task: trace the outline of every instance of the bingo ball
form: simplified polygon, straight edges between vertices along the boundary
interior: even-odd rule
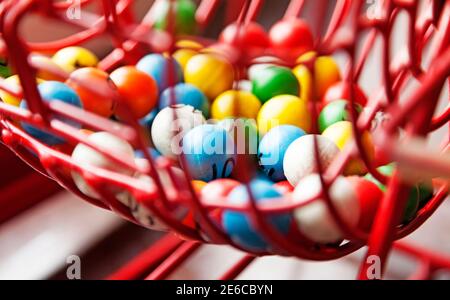
[[[185,134],[182,140],[182,150],[184,154],[184,160],[180,160],[181,164],[185,170],[189,172],[193,179],[206,181],[207,182],[215,179],[228,177],[231,173],[236,162],[235,157],[234,144],[231,136],[227,133],[225,129],[217,125],[205,124],[193,128]]]
[[[290,95],[281,95],[272,98],[263,105],[260,110],[257,117],[258,128],[261,134],[264,134],[274,127],[282,125],[291,125],[296,126],[307,132],[310,130],[311,124],[311,120],[306,101],[298,97]]]
[[[331,56],[321,56],[317,57],[314,63],[314,79],[306,65],[302,64],[311,59],[316,55],[314,52],[308,52],[300,57],[297,61],[301,64],[292,70],[300,84],[300,94],[301,98],[311,102],[313,95],[315,100],[316,99],[321,100],[329,87],[341,80],[341,77],[338,65]],[[312,85],[315,89],[313,94],[312,91]]]
[[[81,100],[83,107],[86,111],[92,112],[99,115],[107,118],[111,117],[115,108],[114,92],[115,93],[117,89],[113,82],[110,79],[109,74],[99,69],[90,67],[78,69],[72,72],[66,83],[69,86],[77,93]]]
[[[10,94],[5,91],[0,89],[0,97],[2,101],[8,104],[15,106],[19,106],[21,101],[21,99],[16,97],[11,94]],[[3,84],[10,88],[11,89],[15,89],[20,87],[20,79],[18,75],[14,75],[4,79]]]
[[[322,101],[325,105],[335,100],[344,99],[350,101],[350,84],[346,81],[340,81],[330,86],[323,97]],[[352,83],[353,88],[354,102],[364,106],[367,104],[367,97],[358,85]]]
[[[251,51],[259,48],[264,49],[268,47],[270,43],[269,39],[263,27],[255,22],[250,22],[246,24],[239,27],[236,22],[229,25],[224,29],[220,35],[219,40],[220,42],[241,47],[245,47],[246,49]]]
[[[283,125],[272,128],[262,139],[259,145],[258,152],[259,165],[263,171],[271,180],[276,182],[286,179],[283,168],[283,161],[285,153],[290,144],[298,138],[306,134],[302,129],[295,126],[289,125]]]
[[[199,180],[192,180],[192,182],[191,183],[194,190],[197,194],[200,194],[202,190],[206,185],[207,183],[203,181]]]
[[[209,53],[207,54],[198,54],[192,57],[187,63],[184,72],[185,82],[193,85],[200,89],[209,99],[211,101],[224,92],[232,88],[234,77],[234,73],[232,65],[224,58],[216,54]]]
[[[239,119],[224,119],[217,123],[218,126],[220,126],[226,130],[232,138],[235,146],[235,154],[245,154],[256,155],[258,147],[260,140],[260,136],[256,124],[255,120],[251,119],[237,118]]]
[[[276,183],[273,185],[281,194],[286,195],[291,193],[294,191],[294,187],[288,182],[290,181],[285,180],[284,181],[280,181]]]
[[[258,97],[261,101],[263,103],[274,97],[278,95],[292,95],[299,96],[299,84],[295,76],[291,70],[285,67],[273,66],[267,66],[265,67],[261,67],[252,77],[252,91],[254,95]]]
[[[148,54],[139,60],[139,61],[136,65],[137,69],[149,75],[156,81],[158,88],[159,93],[161,93],[168,87],[176,84],[183,81],[183,73],[180,65],[175,59],[171,58],[167,58],[160,54]]]
[[[279,56],[289,60],[294,60],[302,54],[313,49],[314,43],[312,32],[307,23],[297,18],[291,18],[289,19],[283,19],[274,24],[269,31],[269,36],[272,48]]]
[[[154,13],[153,17],[155,21],[154,24],[154,28],[156,29],[168,31],[172,30],[169,24],[171,5],[173,5],[174,19],[174,26],[175,34],[182,35],[180,34],[190,35],[194,34],[196,30],[197,26],[196,19],[195,20],[196,5],[194,1],[190,0],[178,0],[173,2],[169,0],[165,0],[161,1],[157,1],[154,8],[152,8]]]
[[[81,166],[90,166],[100,168],[127,175],[132,175],[134,171],[118,164],[97,151],[81,143],[77,145],[72,153],[72,160]],[[134,151],[130,144],[124,140],[107,132],[97,132],[89,135],[88,140],[93,143],[134,163]],[[76,171],[72,171],[72,177],[75,184],[82,193],[93,198],[99,199],[100,195],[89,186],[84,179],[83,176]]]
[[[0,77],[5,78],[12,76],[10,68],[8,66],[7,61],[6,59],[0,58]]]
[[[190,58],[191,58],[195,55],[198,54],[198,51],[191,49],[178,49],[173,53],[173,57],[179,64],[183,72],[184,72],[186,65]]]
[[[207,202],[214,203],[218,199],[222,198],[226,198],[232,190],[236,187],[240,185],[240,182],[232,179],[226,178],[221,178],[211,181],[204,186],[201,192],[202,198]]]
[[[252,223],[247,213],[228,210],[224,210],[223,215],[223,226],[225,231],[234,242],[244,248],[251,251],[271,251],[270,246],[263,235],[258,232]],[[282,194],[273,187],[271,182],[260,179],[254,179],[250,184],[250,189],[256,202],[261,203],[267,201],[273,201],[282,197]],[[287,235],[292,220],[290,214],[285,213],[283,214],[275,214],[268,216],[266,220],[269,225],[280,234]],[[244,185],[240,185],[232,190],[227,199],[230,203],[243,204],[250,201],[247,189]]]
[[[98,59],[95,54],[94,54],[89,50],[85,48],[73,46],[71,47],[67,47],[62,49],[58,51],[53,55],[52,60],[55,63],[64,70],[69,73],[70,73],[77,69],[85,67],[94,67],[98,64]]]
[[[110,74],[111,79],[117,87],[121,101],[126,103],[125,109],[130,109],[134,117],[141,118],[145,116],[156,106],[158,98],[158,88],[154,79],[143,72],[131,66],[125,66],[117,69]],[[116,110],[116,114],[120,119],[123,113],[119,102]]]
[[[80,99],[74,90],[65,84],[60,82],[54,81],[46,81],[38,85],[38,90],[43,101],[47,102],[51,102],[56,100],[61,101],[66,103],[77,107],[82,108],[82,104]],[[32,126],[22,121],[22,126],[25,131],[32,136],[41,141],[49,145],[61,144],[65,140],[56,136],[45,131]],[[78,129],[81,129],[81,124],[71,120],[63,118],[57,118],[60,120],[69,125]],[[23,99],[19,107],[27,109],[27,103]]]
[[[358,224],[358,228],[362,230],[367,233],[370,233],[371,228],[377,212],[380,203],[383,197],[383,193],[379,187],[375,184],[369,180],[365,178],[356,176],[351,176],[346,179],[352,184],[359,202],[360,210],[360,216]]]
[[[177,105],[166,107],[157,114],[153,122],[151,129],[151,136],[155,147],[162,155],[167,156],[175,160],[180,153],[181,155],[181,148],[180,143],[183,136],[191,129],[206,122],[201,112],[188,105],[179,104]]]
[[[322,135],[335,143],[340,150],[344,149],[347,144],[354,141],[352,125],[351,121],[340,121],[333,124],[326,129],[322,134]],[[359,158],[351,158],[348,162],[345,168],[344,173],[346,175],[362,175],[367,172],[366,167],[363,161]],[[371,134],[367,131],[362,133],[361,139],[363,148],[370,162],[374,160],[374,146],[372,141]]]
[[[334,142],[323,136],[310,134],[302,136],[291,143],[285,153],[283,161],[283,166],[284,174],[287,179],[293,186],[297,186],[298,182],[303,178],[309,175],[317,172],[317,165],[320,161],[322,171],[328,167],[339,152],[339,148],[334,143]],[[314,148],[314,139],[317,143],[319,162],[316,158]]]
[[[261,103],[258,98],[253,95],[252,93],[243,91],[230,90],[221,94],[216,98],[212,104],[211,111],[211,118],[219,120],[229,118],[241,118],[256,119],[258,113],[261,106]]]
[[[160,97],[159,104],[159,108],[160,110],[170,105],[177,104],[182,104],[189,105],[202,112],[204,117],[206,118],[209,116],[210,106],[209,102],[206,96],[196,87],[190,84],[183,83],[179,83],[174,87],[170,87],[163,91]],[[175,97],[172,100],[172,94]]]
[[[312,174],[300,180],[292,195],[293,199],[300,204],[309,201],[315,197],[319,197],[314,201],[294,210],[293,215],[300,232],[313,242],[324,244],[339,242],[344,238],[340,229],[336,223],[324,199],[319,198],[322,192],[322,185],[318,174]],[[358,223],[360,215],[360,211],[359,202],[353,186],[345,177],[337,177],[335,181],[329,186],[329,197],[337,212],[343,221],[350,227],[356,227]]]
[[[349,121],[351,116],[350,107],[350,103],[346,100],[334,100],[326,105],[321,111],[318,119],[319,129],[321,133],[327,128],[332,125],[340,121]],[[363,109],[359,104],[355,103],[355,109],[358,115]]]
[[[145,128],[149,130],[150,130],[154,120],[159,111],[158,108],[155,108],[151,111],[145,116],[139,120],[139,124]]]

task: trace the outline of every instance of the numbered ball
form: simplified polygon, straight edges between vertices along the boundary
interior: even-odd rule
[[[160,110],[170,105],[177,104],[182,104],[189,105],[202,112],[206,119],[209,115],[210,105],[208,100],[206,96],[196,87],[190,84],[182,83],[178,83],[174,88],[170,87],[168,88],[161,94],[159,102],[159,108]],[[172,94],[174,98],[172,101]]]
[[[65,84],[60,82],[54,81],[46,81],[38,85],[38,90],[43,101],[50,102],[58,100],[77,107],[82,108],[82,104],[80,99],[74,90]],[[63,139],[47,132],[47,131],[39,129],[25,122],[22,122],[23,129],[32,136],[41,141],[49,145],[54,145],[64,143]],[[78,129],[81,128],[81,124],[66,118],[57,118],[60,120],[69,125]],[[24,108],[28,108],[26,101],[23,99],[19,107]]]
[[[232,138],[233,143],[234,142],[236,154],[242,154],[257,155],[257,151],[260,140],[260,136],[257,128],[256,123],[253,119],[248,119],[241,118],[237,119],[224,119],[217,123],[217,125],[225,129]]]
[[[163,92],[167,87],[171,86],[183,81],[183,73],[180,65],[175,59],[171,58],[167,58],[160,54],[150,54],[145,56],[136,64],[136,68],[141,71],[149,75],[156,81],[158,88],[159,93]]]
[[[283,168],[285,176],[292,186],[296,186],[302,178],[317,172],[317,163],[321,163],[322,170],[326,170],[336,156],[339,152],[339,148],[334,143],[334,142],[325,137],[318,135],[304,135],[291,143],[285,153],[283,161]],[[314,139],[317,143],[318,153],[318,161],[315,155],[314,146]]]
[[[266,102],[261,108],[257,118],[258,128],[261,134],[267,133],[271,128],[282,125],[292,125],[300,128],[306,132],[310,132],[311,120],[306,101],[295,96],[287,95],[281,95],[273,98]]]
[[[256,230],[247,213],[225,210],[223,214],[223,226],[225,231],[235,243],[248,250],[253,251],[271,251],[270,246],[264,236]],[[250,189],[256,202],[261,203],[267,201],[277,201],[276,199],[282,197],[282,194],[273,187],[271,182],[260,179],[254,179],[250,184]],[[267,217],[267,223],[280,234],[287,235],[292,220],[290,214],[285,213],[283,214],[275,214]],[[240,185],[234,189],[229,195],[227,200],[232,203],[245,203],[250,201],[246,186]]]
[[[321,100],[329,87],[341,80],[341,77],[338,65],[331,56],[321,56],[317,57],[314,63],[314,77],[304,63],[313,58],[316,54],[313,52],[308,52],[300,57],[298,61],[301,64],[292,70],[300,84],[300,94],[301,98],[311,102],[313,96],[319,101]],[[312,88],[314,85],[314,95],[312,92]]]
[[[313,36],[308,24],[301,20],[296,18],[292,18],[288,19],[283,19],[274,24],[269,31],[269,35],[272,48],[279,56],[289,60],[294,60],[302,54],[313,49],[314,43]]]
[[[323,244],[340,242],[344,237],[340,228],[333,217],[324,200],[319,198],[314,201],[299,208],[294,211],[294,218],[301,233],[314,242]],[[358,223],[360,215],[360,210],[358,198],[352,185],[345,177],[337,177],[328,189],[330,199],[341,219],[350,227],[356,227]],[[313,174],[304,178],[299,182],[292,195],[293,199],[299,203],[303,203],[308,201],[314,197],[319,196],[323,191],[319,175]]]
[[[283,160],[287,149],[292,142],[306,134],[303,130],[297,127],[290,125],[281,125],[273,128],[264,136],[259,145],[258,154],[259,164],[263,171],[271,180],[276,182],[286,179],[283,168]]]
[[[229,118],[241,118],[256,119],[258,113],[261,106],[261,102],[250,92],[230,90],[219,95],[214,101],[211,108],[211,115],[213,119],[219,120]]]
[[[116,103],[114,96],[117,89],[107,73],[99,69],[88,67],[76,70],[70,74],[70,76],[66,82],[66,84],[72,88],[79,95],[84,109],[86,110],[107,118],[111,117],[114,111]]]
[[[138,118],[141,118],[145,116],[156,106],[158,98],[158,88],[154,79],[143,72],[131,66],[126,66],[117,69],[110,74],[111,79],[117,87],[121,100],[126,105],[122,108],[119,102],[117,106],[116,115],[121,119],[124,113],[122,109],[129,109],[133,115]]]
[[[245,48],[249,51],[257,51],[259,47],[259,49],[264,49],[268,47],[270,43],[269,39],[266,32],[262,26],[254,22],[250,22],[246,24],[239,27],[235,22],[227,26],[221,33],[219,38],[220,42]]]
[[[208,54],[199,54],[192,57],[188,62],[185,68],[184,73],[186,83],[190,83],[200,89],[211,101],[223,92],[232,88],[234,77],[234,73],[232,65],[226,60],[220,56],[212,53]]]
[[[195,17],[196,5],[194,1],[190,0],[177,0],[171,4],[171,0],[164,0],[162,1],[157,1],[153,9],[155,22],[154,24],[154,28],[169,31],[173,29],[169,26],[170,12],[172,8],[174,15],[174,26],[175,34],[180,35],[193,35],[196,31],[197,25]]]
[[[295,76],[291,70],[285,67],[271,66],[263,67],[252,77],[252,91],[263,103],[274,97],[278,95],[292,95],[299,96],[299,84]]]
[[[350,103],[346,100],[334,100],[326,105],[321,111],[319,115],[318,121],[319,125],[319,129],[321,133],[330,126],[340,121],[346,121],[350,120],[351,113],[350,110]],[[355,109],[358,115],[362,110],[361,105],[355,103]]]
[[[180,143],[183,136],[191,129],[206,122],[205,119],[200,111],[196,110],[191,105],[183,105],[178,105],[167,107],[162,110],[156,115],[151,128],[151,136],[156,149],[163,155],[171,158],[175,160],[180,153],[181,155],[181,148]]]
[[[342,99],[350,101],[350,95],[351,91],[350,86],[353,86],[353,90],[354,102],[364,106],[367,104],[367,97],[358,85],[354,84],[350,85],[347,81],[339,81],[328,88],[322,100],[323,104],[327,104],[335,100]]]
[[[58,51],[53,55],[52,60],[65,71],[70,73],[77,69],[85,67],[94,67],[98,64],[98,59],[95,54],[85,48],[72,46],[74,47],[70,47],[64,48]]]
[[[182,140],[182,150],[185,156],[185,161],[181,160],[181,164],[185,170],[189,171],[193,179],[203,180],[208,182],[215,179],[228,177],[231,173],[236,162],[235,156],[234,145],[232,138],[222,127],[215,125],[206,124],[195,127],[185,134]]]
[[[72,160],[76,163],[82,166],[88,166],[100,168],[127,175],[132,175],[134,171],[118,164],[101,153],[86,145],[80,143],[75,148],[72,154]],[[107,132],[97,132],[89,135],[88,140],[94,144],[108,150],[112,153],[119,155],[130,162],[134,162],[134,151],[130,144],[118,137]],[[82,175],[76,171],[72,171],[72,177],[75,184],[82,193],[93,198],[100,199],[100,195],[91,187],[87,184]],[[117,190],[113,190],[110,192],[120,192]]]
[[[322,135],[335,143],[340,150],[344,149],[348,143],[354,142],[354,138],[353,134],[352,123],[348,121],[340,121],[333,124],[326,129],[322,134]],[[367,171],[365,165],[359,156],[358,158],[353,158],[349,160],[344,170],[344,175],[364,175]],[[370,133],[367,130],[362,133],[361,139],[363,148],[369,160],[373,162],[374,156],[374,147]]]

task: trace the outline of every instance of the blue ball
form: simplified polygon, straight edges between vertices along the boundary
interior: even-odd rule
[[[164,90],[160,97],[159,104],[159,108],[160,110],[172,104],[181,104],[190,105],[196,109],[201,111],[206,119],[209,115],[210,106],[208,98],[196,87],[190,84],[182,83],[178,83],[174,88],[175,99],[174,103],[171,103],[172,88],[168,88]]]
[[[230,175],[236,162],[234,150],[234,144],[229,134],[222,128],[216,125],[209,124],[205,124],[192,128],[182,139],[182,150],[185,155],[185,166],[182,161],[184,169],[189,171],[193,179],[206,181],[210,181],[219,178],[225,178]]]
[[[80,99],[74,90],[65,84],[60,82],[54,81],[47,81],[38,85],[38,90],[44,102],[49,102],[57,100],[73,105],[77,107],[82,108],[82,104]],[[25,131],[37,139],[49,145],[54,145],[64,143],[64,139],[61,138],[49,133],[44,130],[41,130],[23,121],[21,124]],[[82,125],[77,122],[64,118],[57,118],[60,120],[73,127],[80,129]],[[19,107],[27,109],[27,104],[25,100],[22,100]]]
[[[155,159],[161,156],[161,154],[155,149],[151,147],[149,147],[148,150],[149,151],[152,158]],[[135,150],[135,157],[138,158],[145,158],[144,154],[142,150]]]
[[[151,111],[145,116],[139,120],[140,125],[144,127],[150,131],[153,121],[158,113],[159,112],[158,108],[155,108]]]
[[[169,77],[170,71],[174,72],[174,84],[178,83],[183,81],[183,74],[182,69],[178,62],[174,59],[170,60],[167,58],[160,54],[149,54],[140,59],[136,66],[137,69],[146,73],[156,80],[159,89],[159,93],[162,93],[169,85]],[[171,65],[174,70],[169,70]],[[171,60],[172,62],[170,65]]]
[[[225,210],[223,214],[223,225],[226,232],[235,243],[250,251],[255,251],[259,252],[264,251],[271,251],[267,242],[261,234],[254,229],[254,227],[246,213],[227,210]],[[278,198],[283,196],[274,187],[271,182],[264,179],[258,178],[251,181],[250,186],[254,199],[258,204],[271,198]],[[287,212],[282,214],[269,216],[267,220],[274,229],[284,235],[288,233],[292,218]],[[244,185],[240,185],[231,191],[231,192],[226,199],[232,203],[246,203],[249,199],[247,189]]]
[[[258,157],[260,166],[264,173],[272,180],[276,182],[279,181],[286,180],[283,168],[283,161],[285,153],[290,144],[298,138],[306,134],[302,129],[295,126],[289,125],[282,125],[273,128],[268,132],[264,136],[259,145],[258,152]]]

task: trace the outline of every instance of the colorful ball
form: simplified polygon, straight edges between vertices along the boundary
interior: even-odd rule
[[[306,132],[310,132],[311,120],[306,101],[295,96],[287,95],[281,95],[275,97],[264,103],[259,112],[257,118],[258,127],[261,134],[264,134],[274,127],[281,125],[291,125],[299,127]]]
[[[5,91],[0,89],[0,97],[2,101],[6,103],[14,106],[18,106],[20,105],[21,99],[16,97],[11,94],[10,94]],[[7,78],[3,81],[4,84],[12,89],[18,88],[21,86],[20,81],[20,79],[18,75],[14,75]]]
[[[181,148],[180,143],[183,137],[189,130],[206,122],[201,112],[188,105],[179,104],[179,105],[166,107],[157,114],[153,122],[151,129],[151,135],[155,148],[163,155],[171,158],[176,159],[179,154],[181,154]]]
[[[232,88],[234,77],[234,73],[232,65],[226,60],[220,56],[212,53],[210,54],[199,54],[192,57],[188,62],[185,68],[184,73],[186,83],[190,83],[200,89],[211,101],[223,92]]]
[[[337,122],[342,121],[349,121],[351,114],[348,100],[334,100],[326,105],[321,111],[318,119],[319,129],[321,133],[327,128]],[[355,109],[358,115],[363,109],[359,104],[355,104]]]
[[[82,104],[80,99],[74,90],[65,84],[60,82],[54,81],[46,81],[38,85],[38,90],[43,101],[47,102],[51,102],[56,100],[61,101],[66,103],[77,107],[82,108]],[[54,145],[64,143],[64,139],[61,138],[47,132],[47,131],[39,129],[25,122],[21,122],[22,126],[24,130],[32,136],[41,141],[49,145]],[[70,126],[77,128],[81,128],[81,124],[72,120],[64,118],[57,118]],[[19,107],[27,109],[28,107],[26,101],[23,99]]]
[[[53,55],[52,60],[65,71],[70,73],[79,68],[88,67],[96,67],[97,63],[98,63],[98,59],[94,53],[89,50],[85,48],[73,46],[71,47],[67,47],[62,49],[58,51]]]
[[[156,106],[158,98],[158,88],[154,79],[143,72],[131,66],[125,66],[117,69],[110,74],[111,79],[117,87],[121,100],[126,103],[126,108],[131,110],[131,112],[135,117],[140,118],[145,116]],[[119,104],[116,110],[116,115],[120,118],[122,117],[123,113]]]
[[[344,149],[347,144],[354,141],[353,130],[353,124],[349,121],[340,121],[333,124],[326,129],[322,134],[322,135],[335,143],[340,150]],[[366,174],[367,170],[361,158],[353,158],[348,161],[343,174],[347,175],[361,175]],[[363,149],[364,149],[369,160],[373,162],[374,156],[374,145],[372,141],[371,134],[367,131],[363,131],[361,138]]]
[[[273,128],[264,136],[259,145],[258,154],[259,164],[265,174],[272,180],[276,182],[281,181],[286,179],[283,168],[283,160],[287,149],[291,143],[301,136],[305,135],[305,132],[300,128],[290,125],[281,125]]]
[[[244,24],[240,27],[237,26],[237,23],[233,23],[229,25],[224,29],[220,35],[219,40],[220,42],[240,47],[244,47],[247,51],[253,51],[259,48],[263,49],[267,48],[270,44],[267,34],[262,26],[257,23],[253,22],[248,22],[250,23]]]
[[[116,104],[114,96],[117,89],[107,73],[99,69],[90,67],[78,69],[72,72],[66,82],[66,84],[72,88],[77,93],[81,100],[83,107],[86,111],[92,112],[101,116],[108,118],[112,116]]]
[[[249,92],[232,90],[228,90],[217,97],[212,104],[211,111],[211,115],[213,119],[219,120],[229,118],[241,118],[256,119],[258,113],[261,106],[261,102],[253,94]]]
[[[304,178],[299,182],[292,195],[296,202],[301,203],[306,202],[316,196],[320,198],[294,210],[294,218],[301,233],[314,242],[323,244],[339,242],[344,238],[341,229],[336,223],[326,203],[320,197],[323,188],[318,174],[313,174]],[[330,199],[341,219],[350,227],[356,227],[360,217],[360,210],[358,198],[352,185],[345,177],[338,177],[331,185],[328,190]]]
[[[3,58],[0,58],[0,77],[5,78],[10,77],[12,74],[10,68],[8,67],[7,60]]]
[[[209,115],[210,105],[208,100],[206,96],[196,87],[190,84],[184,83],[178,83],[174,88],[170,87],[163,91],[160,97],[159,104],[159,108],[160,110],[170,105],[175,104],[182,104],[189,105],[202,112],[206,119]],[[174,103],[171,102],[172,93],[174,93]]]
[[[256,230],[249,217],[246,213],[233,211],[229,210],[225,210],[223,214],[223,226],[225,231],[235,243],[248,250],[253,251],[271,251],[270,246],[265,237]],[[254,179],[250,184],[250,189],[256,202],[261,203],[267,201],[276,201],[275,198],[281,198],[282,194],[273,187],[271,182],[260,179]],[[282,235],[287,235],[292,220],[289,213],[271,215],[267,217],[267,221],[272,228]],[[245,203],[250,201],[246,186],[240,185],[234,189],[229,195],[227,200],[232,203]]]
[[[320,160],[322,170],[326,170],[336,156],[339,152],[339,148],[329,139],[323,136],[310,134],[302,136],[291,143],[285,153],[283,161],[283,166],[284,174],[287,179],[293,186],[297,186],[297,185],[301,179],[309,175],[317,172],[317,165]],[[316,160],[314,148],[314,139],[317,143],[319,161]]]
[[[180,65],[175,59],[171,58],[167,58],[160,54],[149,54],[140,59],[136,66],[137,69],[149,75],[156,81],[158,88],[159,93],[163,92],[167,87],[171,86],[183,81],[183,72]]]
[[[273,66],[261,67],[258,72],[252,77],[252,90],[253,94],[259,98],[263,103],[276,96],[281,95],[292,95],[299,96],[299,84],[295,76],[290,69],[285,67]]]
[[[314,83],[314,97],[319,101],[321,100],[329,87],[341,80],[341,77],[338,65],[331,56],[320,56],[316,58],[314,65],[314,82],[312,76],[312,75],[308,68],[302,63],[292,70],[300,84],[300,94],[301,98],[311,102],[313,96],[312,89]],[[300,57],[298,61],[300,63],[307,61],[316,55],[314,52],[308,52]]]
[[[256,124],[255,120],[251,119],[239,118],[237,119],[224,119],[217,123],[217,125],[225,129],[232,138],[235,146],[235,154],[247,154],[256,156],[258,147],[260,140],[260,136]]]
[[[195,55],[198,54],[198,51],[191,49],[178,49],[173,53],[173,57],[179,64],[183,72],[184,72],[186,66],[188,61]]]
[[[322,101],[325,105],[335,100],[344,99],[350,101],[350,84],[346,81],[340,81],[330,86],[323,97]],[[364,106],[367,104],[367,97],[358,85],[352,83],[353,88],[354,102]]]
[[[228,177],[231,173],[236,163],[233,139],[222,127],[210,124],[204,124],[193,128],[185,134],[182,140],[182,150],[185,156],[185,161],[181,160],[181,164],[185,170],[189,171],[193,179],[202,180],[207,182],[215,179]]]
[[[184,34],[189,35],[193,35],[196,31],[197,25],[195,17],[196,9],[196,5],[194,1],[190,0],[179,0],[172,2],[173,7],[171,8],[171,0],[164,0],[162,1],[157,1],[153,9],[155,22],[153,27],[156,29],[169,31],[171,30],[169,21],[171,17],[170,14],[171,9],[173,9],[174,15],[174,26],[175,34],[180,35]]]

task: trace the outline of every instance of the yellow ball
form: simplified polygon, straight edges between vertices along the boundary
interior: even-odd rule
[[[308,52],[300,57],[297,62],[301,64],[293,69],[293,73],[297,78],[300,84],[300,97],[308,101],[309,101],[313,98],[312,91],[312,86],[314,83],[315,89],[315,99],[320,102],[328,88],[335,83],[341,80],[341,77],[338,65],[331,56],[321,56],[316,59],[314,66],[314,80],[311,73],[306,66],[302,64],[304,62],[312,58],[316,54],[313,52]]]
[[[234,78],[234,73],[232,65],[222,57],[212,54],[196,54],[186,64],[184,72],[185,82],[193,85],[200,89],[210,100],[214,99],[224,91],[231,89]]]
[[[213,119],[219,120],[229,118],[239,118],[256,119],[258,113],[261,107],[261,103],[258,98],[251,93],[246,91],[228,90],[217,97],[214,101],[211,108],[211,115]]]
[[[195,41],[189,40],[181,40],[177,41],[176,44],[175,44],[177,48],[185,48],[199,50],[203,48],[202,44],[199,43]]]
[[[61,70],[62,68],[57,64],[50,58],[46,56],[42,55],[35,55],[31,56],[31,63],[41,66],[39,65],[46,65],[46,66]],[[45,70],[40,69],[42,70],[37,70],[37,77],[44,80],[55,81],[60,81],[64,83],[65,79],[55,75]]]
[[[258,114],[257,121],[259,130],[261,134],[265,134],[272,128],[281,125],[291,125],[296,126],[302,129],[306,132],[310,132],[311,120],[306,101],[298,97],[290,95],[279,95],[267,101],[261,108]]]
[[[89,50],[81,47],[77,47],[73,46],[74,47],[67,47],[60,50],[56,52],[52,58],[53,62],[54,62],[67,72],[70,73],[79,68],[86,67],[94,67],[98,64],[98,59],[95,54],[94,54]]]
[[[348,143],[354,140],[352,128],[352,123],[349,121],[340,121],[330,126],[321,134],[331,140],[336,144],[338,148],[342,150]],[[344,175],[362,175],[367,172],[366,168],[364,164],[360,158],[351,158],[347,164],[344,171]],[[366,130],[362,135],[362,145],[370,161],[374,160],[374,154],[375,154],[373,142],[370,133]]]
[[[189,49],[180,49],[176,51],[175,51],[173,55],[174,59],[179,63],[182,68],[183,72],[187,63],[194,55],[198,54],[199,53],[195,50]]]
[[[5,103],[16,106],[19,106],[22,99],[14,96],[2,90],[0,90],[0,97]],[[18,87],[22,87],[21,86],[20,80],[18,75],[14,75],[5,79],[4,82],[6,85],[12,88]],[[41,79],[36,79],[36,83],[38,84],[44,81]]]

